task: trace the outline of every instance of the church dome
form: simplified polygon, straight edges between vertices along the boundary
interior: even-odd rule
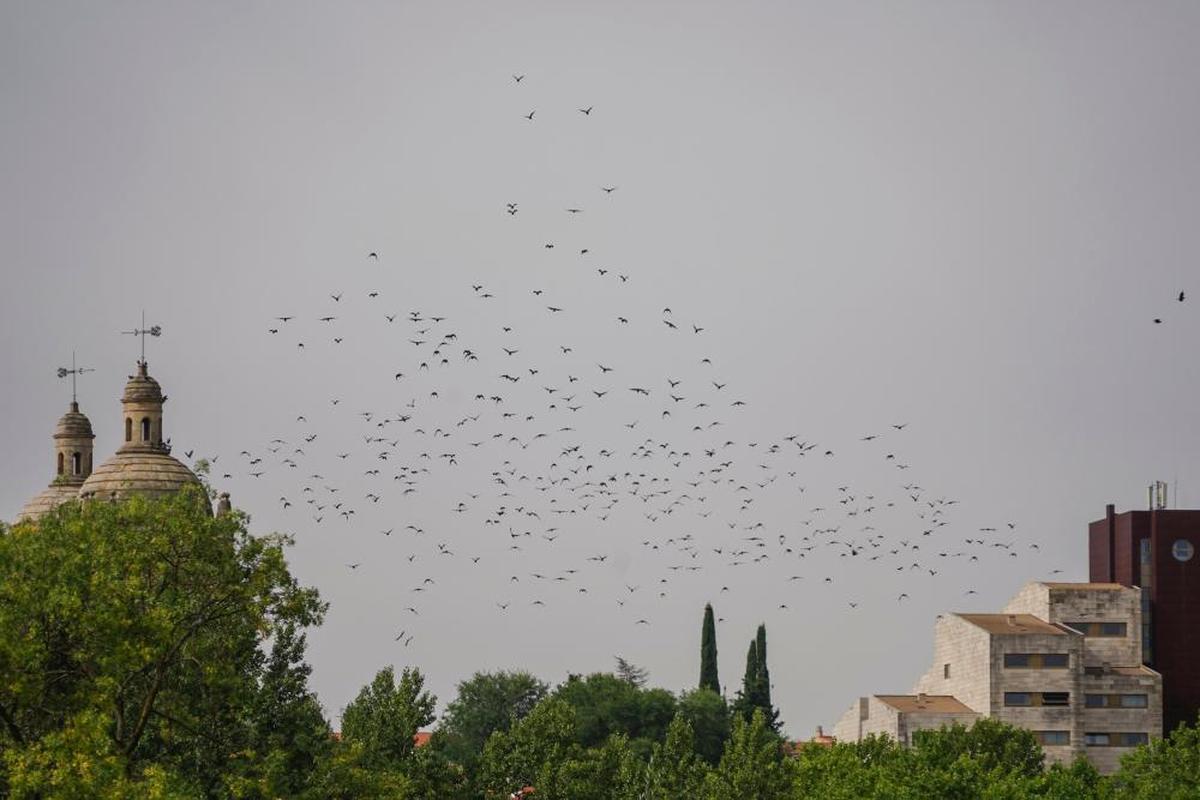
[[[69,411],[61,417],[56,426],[54,434],[54,439],[75,438],[95,438],[90,421],[86,415],[79,411],[78,403],[73,401]]]
[[[62,504],[79,498],[80,487],[79,483],[67,483],[53,483],[39,494],[27,502],[17,517],[17,522],[34,520],[50,512]]]
[[[175,493],[187,486],[200,486],[200,481],[190,469],[163,450],[134,450],[117,453],[95,468],[79,490],[80,496],[84,498],[107,499],[123,499],[133,495],[140,495],[156,498]]]
[[[162,422],[165,397],[158,382],[148,374],[148,363],[141,359],[136,374],[130,377],[121,398],[124,420],[124,441],[115,454],[93,470],[80,489],[81,498],[122,499],[136,494],[156,498],[174,493],[187,486],[201,484],[191,470],[170,455],[170,446],[163,438]]]
[[[162,404],[166,399],[161,390],[160,384],[152,377],[148,375],[148,364],[142,360],[138,365],[138,372],[129,378],[121,398],[123,403],[145,403]]]

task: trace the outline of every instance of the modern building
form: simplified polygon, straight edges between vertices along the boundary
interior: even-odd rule
[[[1068,762],[1083,754],[1102,772],[1115,771],[1124,752],[1162,734],[1162,676],[1142,663],[1141,589],[1113,583],[1068,583],[1030,582],[1014,597],[1002,613],[951,613],[940,615],[936,623],[933,664],[908,695],[882,695],[860,698],[836,725],[834,735],[841,741],[855,741],[872,733],[883,733],[907,745],[914,731],[989,716],[1034,732],[1051,761]]]
[[[1200,608],[1200,559],[1195,558],[1200,546],[1200,510],[1166,509],[1161,487],[1156,501],[1153,495],[1150,510],[1116,513],[1114,505],[1107,505],[1105,517],[1089,525],[1089,578],[1094,581],[1112,582],[1142,588],[1141,641],[1143,662],[1162,675],[1164,722],[1168,733],[1181,723],[1196,723],[1200,709],[1200,624],[1196,621]]]
[[[95,438],[90,421],[80,410],[77,402],[72,401],[69,410],[58,422],[53,437],[54,442],[56,473],[48,488],[27,503],[18,517],[18,521],[34,520],[65,502],[76,499],[120,499],[133,495],[160,497],[200,483],[195,474],[170,454],[170,446],[163,436],[163,407],[167,399],[157,381],[149,375],[147,362],[139,360],[136,374],[129,378],[121,398],[123,441],[114,455],[93,470],[93,443]],[[222,508],[227,507],[227,498],[222,496]]]

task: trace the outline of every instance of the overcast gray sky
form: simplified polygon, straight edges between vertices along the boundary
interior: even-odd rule
[[[383,664],[419,665],[444,703],[474,669],[525,668],[552,682],[629,658],[671,690],[695,684],[702,604],[716,605],[722,682],[735,692],[755,625],[767,622],[776,701],[793,736],[833,722],[859,693],[907,691],[928,663],[936,612],[996,609],[1030,578],[1086,579],[1085,527],[1108,503],[1141,508],[1151,480],[1177,481],[1184,504],[1196,500],[1197,306],[1200,8],[1191,3],[509,3],[0,3],[0,326],[2,350],[0,517],[9,519],[52,478],[51,432],[70,395],[53,370],[79,351],[82,407],[96,426],[98,459],[117,447],[120,389],[138,354],[128,330],[143,309],[166,333],[148,345],[151,369],[170,396],[165,424],[178,456],[217,456],[215,484],[253,515],[254,529],[294,532],[293,570],[333,603],[326,624],[309,638],[314,687],[334,715]]]

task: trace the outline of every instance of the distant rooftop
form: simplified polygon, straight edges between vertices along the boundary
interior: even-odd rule
[[[1118,583],[1080,582],[1059,582],[1039,581],[1038,583],[1054,590],[1078,590],[1082,591],[1093,590],[1119,591],[1130,588]]]
[[[918,694],[916,695],[874,695],[878,700],[900,712],[920,712],[953,714],[976,713],[971,709],[951,695],[936,695]]]
[[[1046,622],[1030,614],[976,613],[960,613],[956,615],[994,635],[1020,635],[1033,634],[1066,636],[1070,634],[1061,628]]]

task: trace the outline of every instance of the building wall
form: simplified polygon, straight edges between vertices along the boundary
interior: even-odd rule
[[[1165,714],[1165,723],[1169,731],[1184,722],[1195,724],[1200,710],[1200,585],[1200,511],[1161,510],[1143,513],[1150,515],[1153,568],[1153,584],[1150,588],[1155,648],[1153,666],[1163,675]],[[1172,546],[1178,540],[1190,541],[1196,554],[1189,561],[1181,562],[1172,557]]]
[[[867,697],[859,697],[842,716],[835,725],[833,729],[833,736],[840,742],[858,742],[862,737],[862,721],[867,717]]]
[[[927,673],[918,680],[911,693],[918,693],[951,695],[974,711],[983,714],[991,714],[991,695],[989,688],[991,678],[992,662],[987,632],[953,614],[939,616],[935,628],[933,663]],[[944,670],[946,664],[951,665],[949,678],[945,677]]]
[[[1029,613],[1054,624],[1068,624],[1074,622],[1126,622],[1126,635],[1122,637],[1087,636],[1084,643],[1083,662],[1085,666],[1098,666],[1105,663],[1116,666],[1137,666],[1142,664],[1141,639],[1141,590],[1127,586],[1121,589],[1057,588],[1038,582],[1030,582],[1006,605],[1005,613]]]
[[[1082,749],[1082,720],[1075,711],[1082,706],[1081,679],[1083,672],[1083,636],[1076,634],[1061,635],[1047,634],[1023,634],[1019,635],[996,635],[991,637],[991,674],[989,715],[1007,723],[1035,731],[1069,731],[1071,745],[1063,747],[1045,747],[1048,761],[1071,761]],[[1010,668],[1003,666],[1007,653],[1065,653],[1069,656],[1067,668]],[[1005,692],[1069,692],[1069,704],[1061,707],[1032,706],[1028,707],[1005,706],[1004,699]]]
[[[1108,733],[1131,732],[1145,733],[1150,738],[1160,738],[1163,730],[1162,680],[1154,671],[1147,669],[1143,675],[1131,675],[1109,671],[1101,675],[1085,674],[1082,680],[1083,694],[1077,707],[1083,733],[1100,732]],[[1127,694],[1146,694],[1148,701],[1146,709],[1118,708],[1086,708],[1085,697],[1089,694],[1120,695]],[[1103,773],[1115,772],[1119,767],[1120,758],[1130,752],[1130,748],[1112,746],[1102,747],[1084,745],[1083,749],[1089,760]]]
[[[979,713],[970,712],[956,713],[905,712],[898,714],[898,729],[896,739],[907,745],[912,743],[912,735],[918,731],[930,729],[935,730],[958,723],[968,727],[981,717]]]

